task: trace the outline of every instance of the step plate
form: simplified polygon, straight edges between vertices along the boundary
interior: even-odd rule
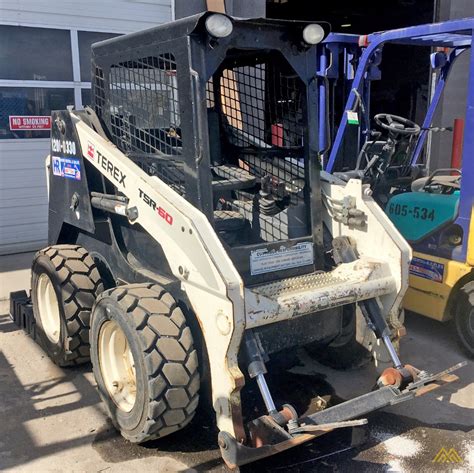
[[[324,273],[320,272],[302,276],[295,277],[245,289],[246,320],[247,329],[322,311],[327,309],[381,296],[397,291],[395,279],[391,274],[388,266],[385,262],[361,259],[351,263],[342,264],[332,271]]]
[[[272,283],[259,287],[255,292],[271,299],[275,299],[283,295],[289,295],[296,292],[302,292],[322,288],[326,288],[346,282],[349,278],[344,278],[332,275],[332,273],[326,273],[322,272],[309,275],[305,275]]]

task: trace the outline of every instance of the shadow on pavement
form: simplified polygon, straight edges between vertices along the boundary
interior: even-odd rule
[[[51,455],[84,445],[90,445],[106,463],[115,464],[146,457],[172,457],[196,471],[226,471],[218,448],[214,412],[209,403],[201,402],[194,420],[183,430],[167,437],[141,445],[133,445],[120,436],[109,422],[102,427],[73,439],[46,444],[43,438],[34,436],[28,424],[34,419],[58,416],[87,407],[100,410],[99,398],[94,387],[85,375],[90,371],[90,365],[68,370],[58,370],[64,375],[46,376],[40,382],[22,383],[8,359],[0,351],[0,469],[19,467],[41,457]],[[459,372],[460,380],[424,397],[370,415],[366,441],[361,445],[351,446],[351,431],[335,431],[297,448],[241,468],[242,472],[295,472],[394,471],[402,464],[404,471],[435,471],[438,467],[429,463],[440,447],[454,447],[459,449],[460,455],[467,456],[465,444],[474,423],[473,409],[451,402],[462,389],[474,383],[473,363]],[[375,369],[365,368],[340,373],[338,382],[323,374],[298,374],[287,371],[269,374],[268,381],[277,402],[292,402],[300,413],[307,411],[319,396],[330,403],[340,402],[341,382],[345,384],[345,393],[362,378],[366,393],[370,390],[376,377]],[[464,359],[448,327],[410,314],[407,319],[408,335],[401,346],[404,359],[431,371],[440,370]],[[246,417],[256,417],[262,412],[263,406],[255,384],[248,383],[243,394]],[[18,351],[26,343],[35,344],[28,337],[13,333],[19,329],[5,316],[0,316],[0,332],[11,337],[18,337]],[[404,456],[403,448],[407,441],[417,452],[411,456]],[[396,446],[400,443],[397,456],[390,452],[391,441]],[[448,421],[436,421],[441,412]],[[73,388],[60,389],[63,383],[69,383]],[[421,411],[425,412],[425,417],[418,417]],[[36,360],[20,361],[33,364]]]
[[[44,382],[38,382],[31,384],[22,384],[16,375],[12,366],[0,350],[0,409],[2,420],[0,424],[0,438],[2,439],[0,451],[0,470],[7,468],[14,468],[38,458],[46,456],[92,442],[93,435],[85,436],[61,442],[43,445],[38,445],[38,439],[31,435],[31,431],[26,425],[33,420],[61,414],[76,409],[81,409],[88,405],[96,404],[97,399],[86,403],[83,393],[93,389],[89,382],[83,378],[80,372],[69,373],[59,379],[49,379]],[[72,382],[76,388],[73,392],[69,391],[52,397],[42,396],[56,386],[67,381]],[[61,398],[65,401],[57,405],[41,409],[41,403],[54,399],[60,402]],[[69,402],[66,400],[74,394],[78,401]]]

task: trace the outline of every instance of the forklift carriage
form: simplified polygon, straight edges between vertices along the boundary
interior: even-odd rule
[[[318,137],[318,45],[329,32],[326,24],[255,19],[245,20],[214,13],[205,13],[137,33],[104,41],[93,46],[93,109],[60,111],[53,113],[52,147],[48,167],[49,197],[49,246],[36,254],[32,272],[32,303],[42,345],[55,362],[65,367],[91,359],[98,389],[115,426],[128,439],[136,443],[167,435],[189,424],[197,408],[201,383],[210,382],[222,456],[230,467],[238,466],[303,443],[335,428],[360,425],[366,412],[409,399],[457,378],[445,372],[433,376],[401,363],[393,343],[403,330],[398,309],[407,285],[410,248],[357,179],[342,184],[321,170]],[[290,404],[276,405],[265,377],[268,356],[292,347],[349,350],[357,304],[394,364],[378,380],[379,390],[314,413],[297,413]],[[256,418],[253,406],[242,405],[240,393],[255,378],[266,409]]]

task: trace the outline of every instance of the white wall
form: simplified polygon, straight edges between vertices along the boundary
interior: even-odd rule
[[[107,31],[121,33],[126,33],[148,28],[167,21],[171,20],[171,0],[23,0],[0,0],[0,23],[27,24],[46,24],[51,27],[68,28],[74,27],[81,30]]]
[[[0,254],[34,250],[45,246],[47,239],[47,221],[48,209],[44,160],[49,151],[49,140],[30,139],[0,140]],[[71,29],[117,33],[127,33],[152,27],[171,20],[172,14],[171,0],[0,0],[0,24]],[[45,51],[45,62],[49,59]]]

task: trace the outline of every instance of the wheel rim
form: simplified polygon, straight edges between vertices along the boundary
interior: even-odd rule
[[[104,383],[109,395],[114,402],[122,411],[129,412],[132,410],[136,399],[136,376],[135,365],[132,353],[130,349],[126,335],[120,327],[115,321],[109,320],[103,324],[100,330],[98,344],[99,348],[98,352],[100,369]]]
[[[41,324],[44,332],[51,342],[57,344],[60,339],[60,329],[61,327],[59,305],[55,290],[52,282],[48,274],[42,273],[39,278],[37,287],[39,316],[41,320]]]

